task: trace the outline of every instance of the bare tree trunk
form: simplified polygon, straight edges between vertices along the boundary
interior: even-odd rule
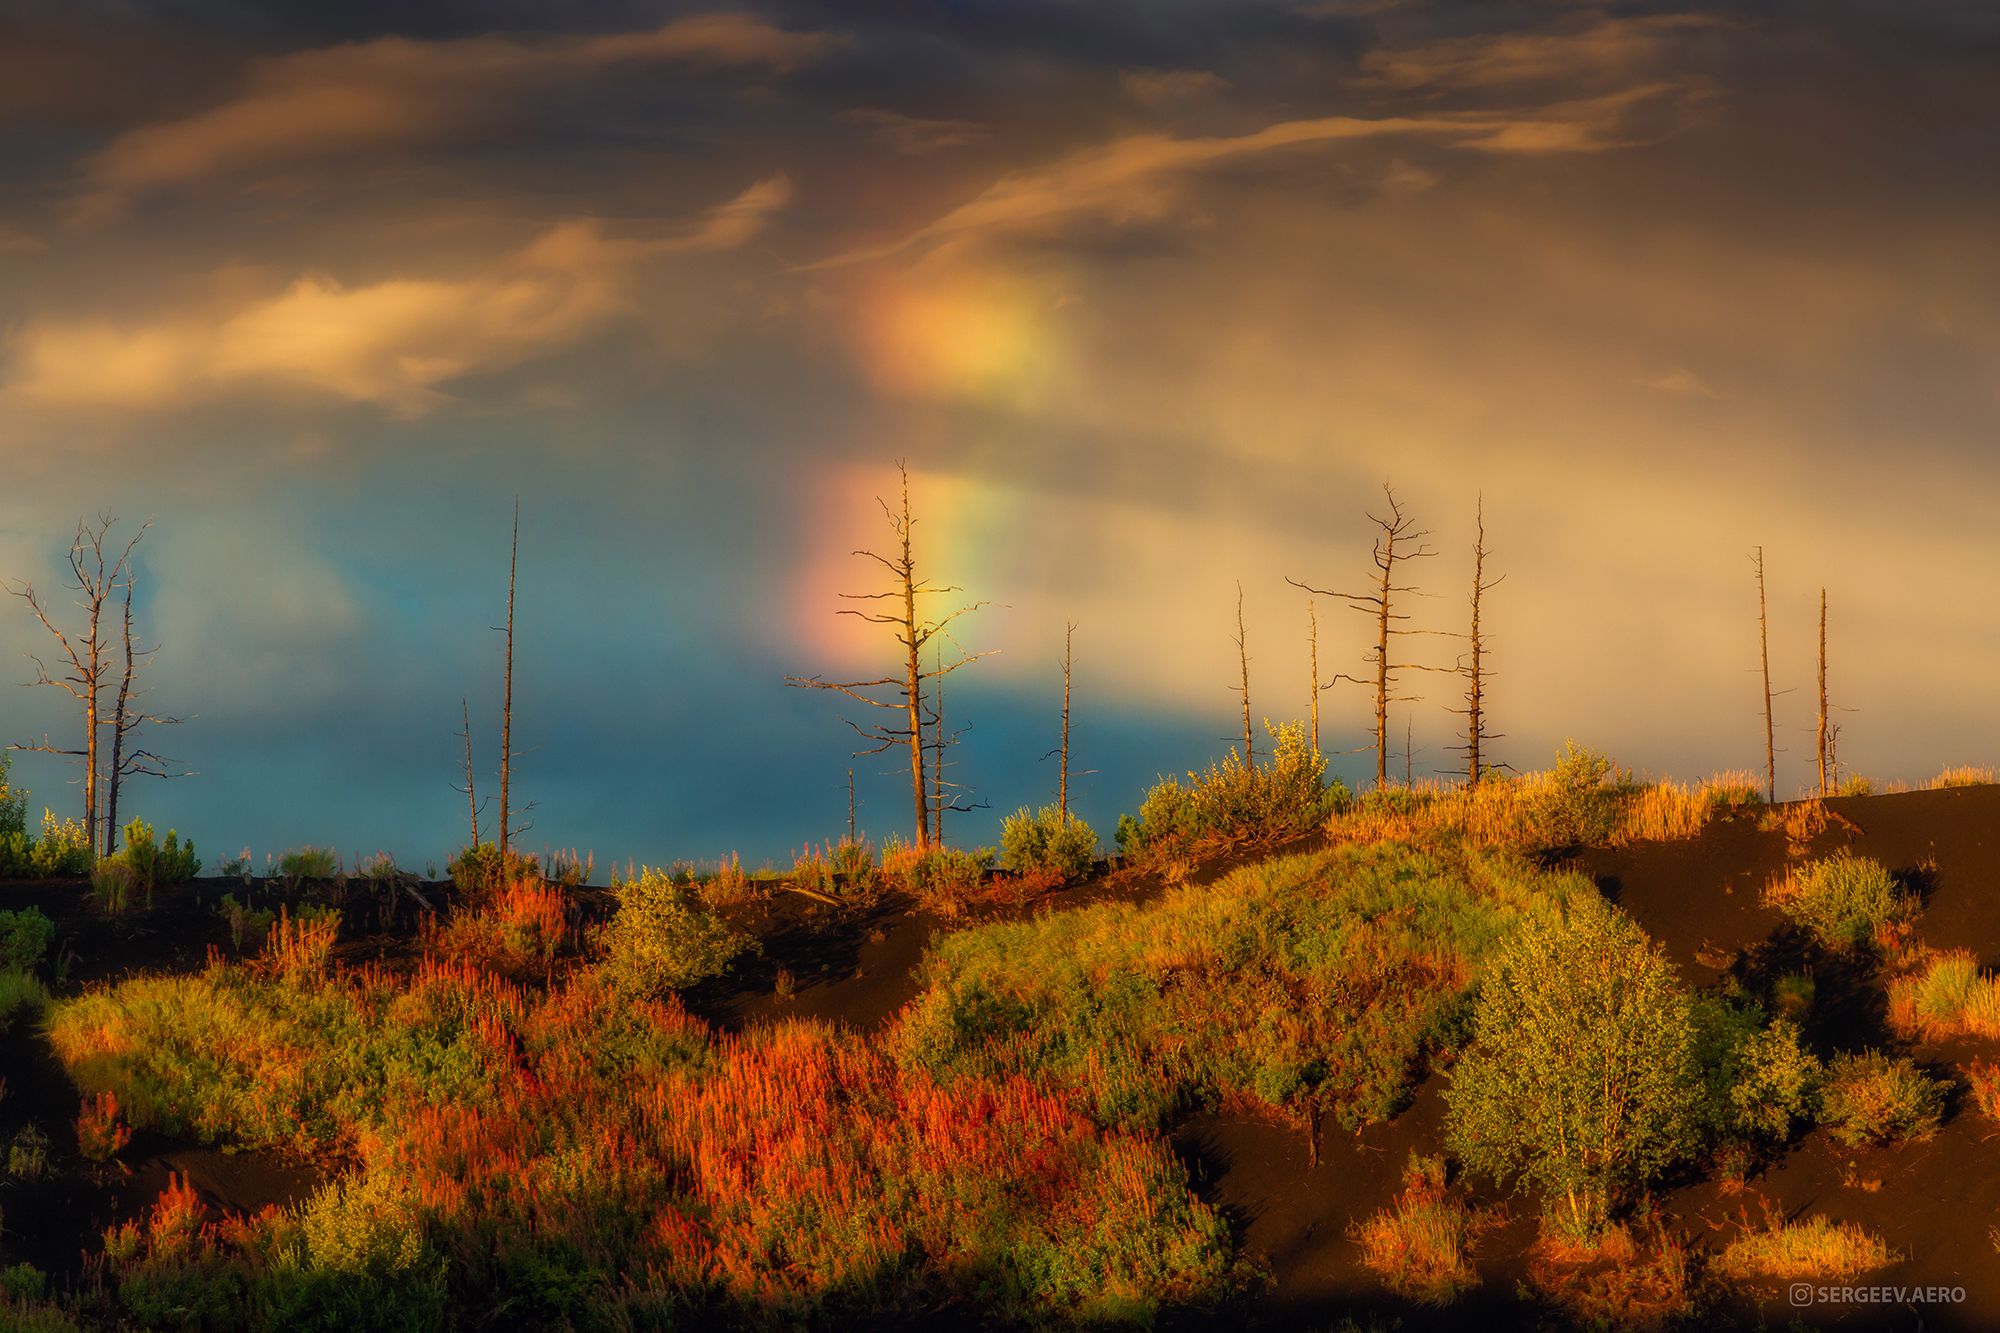
[[[1767,772],[1767,800],[1775,804],[1775,758],[1774,731],[1768,647],[1768,627],[1763,549],[1761,545],[1756,548],[1754,559],[1756,568],[1759,600],[1760,644],[1764,707]]]
[[[476,850],[480,845],[479,825],[472,737],[469,716],[469,705],[462,695],[462,712],[464,724],[463,738],[465,742],[464,767],[469,808],[471,846]]]
[[[1076,626],[1075,622],[1066,622],[1065,649],[1063,661],[1063,701],[1059,769],[1058,813],[1060,821],[1066,825],[1068,818],[1068,795],[1073,632]]]
[[[1476,509],[1477,536],[1475,543],[1475,566],[1471,597],[1469,684],[1467,699],[1467,731],[1468,783],[1477,786],[1482,776],[1482,742],[1484,738],[1483,647],[1481,624],[1482,597],[1488,586],[1483,579],[1484,556],[1483,495]]]
[[[1239,650],[1240,684],[1238,691],[1241,696],[1244,745],[1244,758],[1246,766],[1255,768],[1255,755],[1250,698],[1246,638],[1243,610],[1244,596],[1242,584],[1239,579],[1237,606],[1237,633],[1234,641]]]
[[[1378,615],[1377,669],[1375,703],[1376,722],[1375,731],[1377,764],[1376,783],[1378,788],[1386,786],[1386,747],[1388,690],[1390,670],[1389,647],[1391,607],[1391,577],[1395,558],[1395,533],[1393,529],[1386,533],[1381,573]]]
[[[943,819],[945,802],[943,771],[944,731],[944,688],[941,676],[935,682],[933,697],[933,747],[932,766],[934,842],[941,849],[944,845]],[[942,667],[942,645],[939,646],[937,658],[940,671]]]
[[[1831,794],[1829,783],[1829,753],[1827,671],[1827,605],[1825,588],[1821,588],[1820,594],[1819,652],[1818,659],[1818,699],[1819,703],[1817,744],[1820,796],[1825,797]]]
[[[123,611],[123,672],[114,708],[112,752],[107,778],[107,813],[102,841],[103,855],[110,856],[116,852],[119,838],[118,807],[125,764],[124,741],[129,728],[127,720],[137,663],[133,642],[133,573],[128,569],[126,578]]]
[[[1310,596],[1308,602],[1309,615],[1310,739],[1313,755],[1318,756],[1320,752],[1320,701],[1321,685],[1318,677],[1316,603]]]
[[[1411,788],[1414,784],[1413,720],[1406,715],[1405,774],[1405,788]]]
[[[498,847],[503,856],[508,852],[511,838],[510,811],[511,744],[511,715],[516,584],[518,560],[519,500],[515,499],[510,561],[507,620],[505,634],[505,659],[503,703],[502,747],[500,763],[499,826]]]

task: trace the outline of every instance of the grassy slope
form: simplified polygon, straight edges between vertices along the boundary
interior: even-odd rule
[[[1456,1041],[1476,967],[1522,913],[1547,910],[1568,896],[1594,891],[1581,876],[1544,873],[1519,857],[1464,849],[1448,840],[1423,849],[1395,844],[1353,846],[1247,866],[1214,885],[1179,889],[1148,905],[1109,904],[959,933],[938,943],[924,963],[923,990],[890,1038],[907,1066],[949,1077],[1028,1076],[1108,1125],[1154,1128],[1197,1104],[1257,1105],[1305,1121],[1327,1113],[1350,1125],[1381,1120],[1398,1110],[1429,1052]]]

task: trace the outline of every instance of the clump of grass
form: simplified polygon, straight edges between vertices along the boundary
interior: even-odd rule
[[[2000,1064],[1984,1059],[1975,1059],[1964,1070],[1968,1093],[1974,1107],[1988,1120],[2000,1123]]]
[[[1156,864],[1187,857],[1203,849],[1235,843],[1281,839],[1311,832],[1349,803],[1349,792],[1339,780],[1326,781],[1326,759],[1312,748],[1302,724],[1290,723],[1275,727],[1266,724],[1273,741],[1273,755],[1263,764],[1253,764],[1234,750],[1201,773],[1188,772],[1185,779],[1164,778],[1147,794],[1136,819],[1121,819],[1117,840],[1121,851],[1133,861]]]
[[[1362,1251],[1362,1262],[1394,1292],[1426,1306],[1443,1307],[1479,1282],[1469,1257],[1475,1218],[1469,1206],[1448,1192],[1443,1158],[1413,1153],[1404,1171],[1404,1187],[1392,1206],[1354,1225],[1351,1233]]]
[[[967,851],[935,846],[921,848],[892,841],[883,849],[880,874],[885,883],[910,897],[920,908],[940,917],[956,918],[980,902],[994,854],[989,850]]]
[[[340,877],[341,863],[339,856],[331,849],[308,846],[283,853],[278,860],[279,875],[291,885],[296,886],[303,883],[328,881]]]
[[[48,1137],[37,1125],[29,1123],[17,1131],[9,1147],[7,1157],[7,1173],[18,1179],[38,1179],[45,1173],[47,1166]]]
[[[1763,792],[1754,774],[1730,770],[1694,783],[1664,781],[1637,786],[1626,795],[1610,839],[1614,846],[1641,842],[1686,840],[1698,836],[1712,819],[1725,812],[1762,805]]]
[[[1830,1061],[1821,1095],[1819,1119],[1842,1142],[1852,1146],[1925,1139],[1935,1132],[1944,1110],[1946,1085],[1922,1072],[1909,1057],[1894,1058],[1873,1050],[1861,1053],[1842,1053]]]
[[[843,839],[820,848],[810,844],[796,856],[788,878],[793,884],[849,907],[869,907],[879,901],[885,876],[877,870],[872,843]],[[885,870],[888,858],[885,852]]]
[[[336,909],[306,906],[294,914],[285,906],[281,906],[277,917],[268,927],[259,963],[275,975],[299,981],[326,976],[338,935],[342,914]]]
[[[1812,1010],[1816,997],[1816,982],[1810,971],[1781,974],[1774,980],[1772,988],[1772,1007],[1777,1014],[1796,1023],[1804,1021]]]
[[[1960,765],[1945,768],[1937,775],[1924,784],[1926,790],[1937,790],[1995,784],[2000,781],[1995,769],[1987,766]]]
[[[97,910],[106,915],[122,915],[130,906],[139,885],[138,874],[129,863],[112,858],[106,858],[95,863],[90,869],[91,895],[92,901]]]
[[[1783,1222],[1774,1219],[1762,1228],[1745,1232],[1725,1248],[1713,1263],[1713,1272],[1738,1281],[1773,1280],[1779,1281],[1848,1279],[1898,1262],[1902,1257],[1874,1234],[1854,1224],[1834,1222],[1819,1214],[1801,1221]]]
[[[0,969],[0,1034],[6,1034],[17,1015],[28,1012],[38,1015],[47,1007],[49,996],[47,990],[32,973],[18,969]]]
[[[1797,864],[1765,890],[1764,902],[1778,907],[1827,947],[1848,950],[1862,948],[1879,929],[1906,915],[1911,907],[1890,872],[1880,863],[1842,849],[1829,856]]]
[[[276,913],[268,909],[255,908],[247,903],[239,902],[232,893],[226,893],[216,908],[217,915],[226,923],[233,948],[238,956],[261,948],[276,917]]]
[[[1907,1035],[1936,1039],[1962,1034],[1986,1038],[2000,1037],[2000,979],[1981,970],[1977,957],[1967,949],[1933,954],[1919,972],[1891,980],[1889,987],[1891,1024]]]
[[[1687,1246],[1656,1226],[1635,1237],[1632,1225],[1611,1224],[1584,1240],[1560,1228],[1545,1228],[1532,1249],[1527,1286],[1540,1299],[1563,1313],[1571,1325],[1588,1328],[1649,1329],[1678,1326],[1698,1311],[1700,1288]]]
[[[905,1010],[890,1038],[907,1066],[950,1077],[1029,1077],[1109,1126],[1155,1127],[1189,1106],[1229,1102],[1266,1107],[1305,1126],[1328,1114],[1347,1126],[1385,1119],[1402,1105],[1429,1055],[1462,1040],[1476,968],[1520,919],[1592,890],[1579,876],[1545,874],[1523,858],[1475,850],[1381,845],[1283,857],[1235,871],[1214,884],[1176,888],[1146,905],[1110,903],[951,933],[933,944],[920,969],[921,993]]]

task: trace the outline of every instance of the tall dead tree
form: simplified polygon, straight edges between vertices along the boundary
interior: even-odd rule
[[[189,776],[171,760],[134,742],[135,734],[148,725],[178,726],[182,719],[148,713],[139,703],[144,692],[136,687],[137,676],[157,648],[138,649],[134,637],[134,601],[137,575],[135,562],[127,559],[122,586],[122,670],[109,725],[112,737],[110,758],[105,775],[106,812],[100,844],[104,855],[116,853],[122,830],[118,813],[124,778],[136,776],[168,779]],[[145,524],[126,549],[127,556],[151,524]]]
[[[103,696],[113,661],[103,635],[103,612],[128,573],[133,548],[146,530],[142,527],[115,557],[107,557],[107,537],[116,517],[104,513],[94,527],[87,521],[79,521],[67,559],[74,589],[82,595],[77,604],[85,616],[83,631],[73,635],[57,625],[32,582],[9,582],[7,591],[22,598],[43,627],[56,639],[68,663],[67,674],[53,678],[40,657],[28,654],[38,670],[34,684],[58,688],[69,694],[81,707],[84,728],[81,748],[66,748],[45,737],[41,743],[11,745],[15,750],[53,754],[80,761],[83,766],[84,823],[93,847],[97,846],[100,829],[101,736],[103,729]]]
[[[897,461],[901,485],[901,509],[894,510],[878,499],[896,542],[893,557],[863,549],[852,552],[882,566],[893,578],[893,587],[882,592],[842,594],[844,600],[890,604],[888,612],[845,607],[838,613],[890,628],[901,655],[900,674],[865,680],[833,682],[818,677],[787,676],[786,683],[792,687],[835,691],[868,706],[898,714],[900,721],[865,727],[849,719],[847,724],[875,745],[856,754],[877,754],[902,745],[909,751],[917,847],[928,847],[931,835],[931,795],[926,780],[926,702],[931,683],[989,654],[962,654],[927,671],[923,664],[923,649],[954,621],[986,604],[974,601],[934,621],[921,613],[923,598],[959,591],[956,587],[931,585],[918,574],[913,549],[907,464]],[[873,691],[887,691],[888,698],[876,697]]]
[[[856,845],[857,839],[856,805],[853,768],[849,767],[847,771],[847,841],[849,845]]]
[[[1470,600],[1469,649],[1459,668],[1466,681],[1465,707],[1458,711],[1466,718],[1465,743],[1458,748],[1466,755],[1468,782],[1476,786],[1485,771],[1484,742],[1497,738],[1486,731],[1485,686],[1488,675],[1485,666],[1485,640],[1482,629],[1482,606],[1484,594],[1505,580],[1504,574],[1489,582],[1484,579],[1484,562],[1488,553],[1484,545],[1483,500],[1481,496],[1476,509],[1475,557]]]
[[[1240,684],[1232,691],[1240,694],[1244,745],[1244,759],[1246,766],[1255,768],[1254,735],[1252,725],[1245,625],[1243,612],[1244,594],[1240,579],[1237,584],[1238,593],[1236,613],[1237,631],[1233,641],[1239,652]]]
[[[1061,732],[1059,750],[1059,774],[1058,807],[1059,820],[1066,825],[1068,818],[1068,798],[1070,743],[1073,633],[1077,623],[1066,622],[1065,647],[1062,665],[1063,671],[1063,699]]]
[[[1392,695],[1401,671],[1431,669],[1417,664],[1392,660],[1392,640],[1425,632],[1404,627],[1410,616],[1395,609],[1398,597],[1419,592],[1414,586],[1395,583],[1397,566],[1404,561],[1430,557],[1437,553],[1425,542],[1430,533],[1414,528],[1413,521],[1405,514],[1391,486],[1384,484],[1387,514],[1367,513],[1380,531],[1373,548],[1373,558],[1378,574],[1374,590],[1363,595],[1317,588],[1292,578],[1286,581],[1312,594],[1338,599],[1375,620],[1378,640],[1373,654],[1375,718],[1373,734],[1377,761],[1376,786],[1387,786],[1388,714],[1390,703],[1410,701],[1414,696]],[[1338,675],[1335,679],[1357,680],[1352,676]]]
[[[1767,770],[1767,800],[1775,804],[1775,746],[1768,644],[1768,627],[1763,549],[1761,545],[1755,549],[1753,558],[1757,577],[1760,631],[1760,650],[1763,692]]]
[[[1820,589],[1819,648],[1818,659],[1818,711],[1817,748],[1820,796],[1825,797],[1831,794],[1829,779],[1829,749],[1830,743],[1827,680],[1827,604],[1825,588]]]
[[[505,633],[505,654],[501,748],[499,778],[499,822],[498,849],[504,855],[509,849],[512,834],[510,804],[511,750],[511,714],[515,625],[515,600],[518,563],[519,499],[515,498],[510,551],[510,566]]]
[[[470,845],[474,848],[480,847],[479,824],[480,805],[477,799],[472,737],[468,702],[462,697],[462,705],[464,753],[464,773],[465,785],[460,789],[468,796],[470,828]]]
[[[1309,620],[1309,726],[1312,751],[1316,757],[1320,752],[1320,694],[1328,687],[1320,682],[1318,669],[1316,601],[1309,596],[1308,600]]]

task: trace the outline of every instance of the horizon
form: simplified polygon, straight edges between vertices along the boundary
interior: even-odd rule
[[[887,641],[837,614],[888,535],[875,501],[910,460],[919,568],[985,602],[958,641],[997,654],[951,679],[956,771],[991,807],[947,822],[949,842],[991,846],[1005,814],[1054,799],[1062,626],[1076,620],[1075,805],[1105,842],[1156,777],[1207,765],[1238,737],[1234,609],[1243,582],[1253,711],[1278,723],[1306,714],[1306,596],[1284,580],[1351,589],[1368,578],[1369,511],[1388,480],[1440,553],[1414,570],[1419,628],[1462,631],[1476,501],[1486,512],[1495,758],[1535,770],[1570,736],[1655,777],[1762,767],[1754,547],[1768,558],[1780,797],[1809,782],[1818,596],[1826,588],[1841,770],[1901,782],[1994,757],[2000,710],[1983,687],[2000,628],[1979,574],[2000,554],[1993,370],[2000,366],[1993,60],[2000,24],[1976,5],[1896,6],[1185,4],[1173,8],[812,6],[801,0],[737,9],[628,2],[581,17],[524,7],[144,5],[92,16],[31,7],[0,49],[0,300],[0,575],[50,594],[79,517],[154,524],[138,551],[152,705],[191,720],[153,742],[200,776],[128,788],[126,810],[195,838],[208,865],[310,845],[440,865],[466,838],[458,706],[469,701],[485,791],[497,750],[509,508],[522,498],[515,790],[537,807],[523,847],[585,850],[610,863],[784,859],[844,832],[850,763],[867,835],[909,834],[907,765],[850,757],[854,709],[784,681],[891,665]],[[1359,790],[1372,778],[1366,692],[1342,685],[1321,703],[1331,771]],[[1456,681],[1412,674],[1410,719],[1419,778],[1451,768]],[[0,744],[81,729],[57,690],[6,692]],[[0,598],[0,684],[28,681],[48,638],[16,598]],[[15,754],[33,815],[81,811],[68,764]],[[1320,671],[1360,673],[1368,626],[1321,601]]]

